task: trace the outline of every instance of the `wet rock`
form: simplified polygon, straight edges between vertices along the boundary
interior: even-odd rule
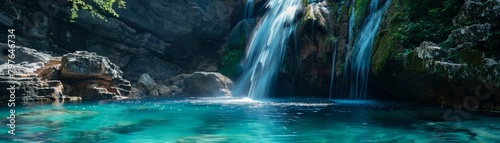
[[[124,96],[126,97],[135,96],[132,92],[132,87],[129,81],[122,78],[122,71],[106,57],[100,56],[95,53],[84,51],[77,51],[77,52],[64,55],[62,58],[60,69],[60,80],[69,84],[72,88],[71,95],[78,95],[85,99],[105,99],[116,98]]]
[[[160,85],[158,86],[157,86],[156,90],[157,90],[159,95],[162,96],[169,96],[171,95],[171,91],[170,88],[164,85]]]
[[[496,0],[467,0],[463,6],[462,7],[458,15],[454,18],[453,23],[456,26],[465,26],[470,24],[471,23],[482,23],[490,21],[499,21],[500,19],[500,2]]]
[[[48,101],[61,98],[63,95],[64,88],[61,82],[57,80],[41,80],[34,75],[16,75],[12,78],[9,77],[9,75],[0,75],[0,88],[5,89],[9,89],[9,90],[0,90],[0,94],[5,96],[0,97],[2,99],[10,99],[9,95],[10,95],[10,88],[14,85],[14,89],[17,101],[25,102],[44,101]]]
[[[228,78],[219,73],[201,72],[195,72],[189,76],[184,79],[184,94],[188,95],[189,96],[226,96],[231,95],[224,91],[225,90],[229,90],[232,86],[233,85],[232,81]]]
[[[210,66],[206,68],[205,71],[208,72],[217,72],[219,69],[215,66]]]
[[[15,56],[16,56],[13,60],[14,62],[19,63],[23,62],[25,61],[29,63],[38,62],[43,62],[43,63],[47,62],[54,57],[48,54],[37,51],[37,50],[25,47],[16,46],[15,51]],[[0,49],[6,50],[8,49],[8,45],[4,43],[0,43]],[[0,64],[4,64],[2,63],[0,63]]]
[[[140,89],[147,93],[151,92],[154,88],[155,89],[158,84],[148,75],[150,74],[145,73],[143,74],[139,77],[139,79],[137,85],[138,89]]]
[[[1,13],[0,14],[0,25],[7,27],[11,27],[13,24],[13,20],[5,15]]]
[[[231,93],[229,89],[231,89],[233,85],[232,81],[227,77],[219,73],[211,72],[195,72],[192,74],[183,74],[167,79],[166,84],[167,82],[168,87],[171,92],[171,95],[175,95],[180,94],[184,96],[231,96]]]
[[[156,90],[151,90],[149,93],[150,96],[159,96],[160,95],[158,91],[159,90],[154,89]]]
[[[84,51],[77,51],[77,52],[64,55],[62,59],[61,67],[61,78],[70,79],[74,79],[97,78],[102,78],[108,80],[115,78],[121,78],[122,71],[114,64],[110,62],[108,58],[101,56],[99,56],[95,53]]]
[[[182,93],[182,89],[177,86],[169,86],[170,92],[171,90],[171,95],[177,95]]]
[[[214,1],[189,0],[183,1],[156,1],[128,0],[126,9],[115,8],[119,17],[110,16],[103,13],[106,20],[94,17],[90,12],[83,10],[78,12],[78,18],[73,22],[68,22],[68,17],[71,6],[64,2],[46,1],[42,2],[22,1],[15,1],[2,4],[5,8],[0,10],[0,23],[2,27],[15,25],[20,34],[15,36],[23,40],[20,44],[41,50],[52,51],[61,55],[71,51],[91,51],[107,57],[123,70],[125,78],[135,82],[137,76],[143,73],[149,73],[152,78],[158,80],[177,75],[182,70],[188,71],[203,70],[197,69],[199,62],[192,60],[200,56],[217,56],[217,52],[226,41],[231,29],[242,17],[243,1],[228,0]],[[11,20],[19,16],[21,20]],[[5,37],[5,33],[0,33],[0,36]]]
[[[482,42],[487,41],[491,33],[490,28],[491,30],[491,24],[487,23],[483,23],[485,24],[476,24],[468,26],[463,27],[455,30],[453,30],[449,36],[448,40],[456,44],[461,44],[467,42]]]
[[[416,48],[415,47],[415,52],[416,52],[418,57],[422,59],[432,59],[439,56],[440,54],[441,47],[434,43],[427,41],[423,41],[420,46]]]

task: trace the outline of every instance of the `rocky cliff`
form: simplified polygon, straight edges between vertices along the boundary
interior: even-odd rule
[[[83,10],[78,11],[78,18],[73,22],[69,22],[69,13],[70,3],[63,0],[40,0],[34,1],[26,0],[6,1],[0,5],[0,29],[16,28],[17,44],[55,55],[59,55],[80,50],[94,52],[107,57],[115,64],[122,69],[126,78],[136,81],[141,73],[149,73],[154,79],[161,80],[182,73],[187,73],[206,68],[212,65],[217,66],[217,62],[212,59],[217,59],[217,51],[222,48],[232,27],[238,22],[242,15],[241,10],[243,1],[229,0],[212,1],[200,0],[177,1],[161,0],[156,1],[128,0],[126,9],[115,8],[119,17],[105,16],[105,20],[91,16],[90,12]],[[7,36],[2,32],[0,41],[6,41]]]
[[[396,16],[385,20],[386,31],[380,33],[378,49],[374,50],[381,55],[374,55],[372,59],[387,62],[383,64],[374,64],[375,69],[380,69],[376,75],[375,82],[380,84],[376,86],[383,90],[379,90],[382,97],[403,99],[417,101],[469,110],[500,110],[500,90],[498,90],[499,80],[499,59],[498,42],[500,2],[492,0],[470,0],[459,3],[458,10],[446,13],[454,15],[439,19],[450,25],[423,25],[426,19],[408,24],[397,20]],[[415,38],[408,41],[418,39],[421,44],[412,47],[411,42],[407,43],[405,38]],[[429,28],[412,31],[419,28],[408,28],[415,25]],[[442,10],[452,6],[442,5],[435,9]],[[434,17],[442,15],[438,12],[434,12]],[[406,12],[392,9],[401,14]],[[386,36],[392,34],[401,36]],[[436,31],[425,31],[431,29]],[[442,34],[433,36],[436,33]],[[384,54],[389,56],[379,56]],[[403,5],[406,3],[397,3]],[[397,27],[392,29],[389,27]]]

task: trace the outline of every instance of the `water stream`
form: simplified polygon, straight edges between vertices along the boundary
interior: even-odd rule
[[[277,77],[277,73],[281,65],[287,49],[287,44],[291,35],[295,30],[297,24],[295,18],[297,11],[302,7],[301,0],[270,0],[267,4],[268,11],[262,18],[256,28],[247,48],[246,54],[242,63],[244,70],[244,72],[238,84],[235,93],[253,98],[259,98],[264,97],[269,94],[270,90],[274,87],[274,83]]]

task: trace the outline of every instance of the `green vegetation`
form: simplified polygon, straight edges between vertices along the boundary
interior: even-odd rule
[[[234,77],[234,74],[237,73],[240,61],[243,56],[244,53],[242,49],[230,49],[223,53],[223,56],[221,60],[221,64],[220,73],[226,76],[231,78]]]
[[[106,20],[105,17],[99,12],[103,12],[111,15],[117,17],[119,16],[113,8],[113,4],[117,4],[119,8],[125,8],[125,1],[123,0],[93,0],[93,1],[98,7],[99,8],[95,8],[92,4],[87,3],[83,0],[68,0],[73,3],[72,4],[70,20],[72,23],[78,17],[77,12],[80,10],[88,10],[91,14],[93,17],[97,17],[101,19]]]
[[[442,0],[438,1],[434,0],[406,0],[403,2],[401,2],[403,9],[397,18],[402,21],[401,25],[397,26],[399,39],[403,45],[408,45],[410,49],[417,46],[423,41],[427,41],[440,42],[445,41],[448,37],[449,33],[455,28],[452,23],[452,19],[456,16],[464,2],[463,0]]]
[[[383,22],[387,26],[383,26],[379,33],[374,46],[373,59],[373,73],[377,74],[384,69],[389,60],[400,60],[406,57],[404,63],[404,69],[409,70],[423,71],[424,69],[422,61],[415,57],[413,53],[407,51],[411,51],[418,46],[424,41],[431,41],[439,43],[443,48],[447,48],[451,47],[450,43],[445,42],[451,31],[455,28],[452,23],[453,16],[456,16],[464,2],[463,0],[442,0],[438,1],[434,0],[394,0],[389,8],[387,12],[391,17]]]
[[[354,14],[356,19],[356,23],[363,23],[364,18],[366,13],[366,9],[369,8],[369,4],[370,0],[357,0],[355,4],[355,12]],[[348,13],[351,14],[352,9],[349,9]]]
[[[230,37],[228,41],[228,43],[222,52],[221,62],[220,73],[230,78],[235,78],[236,74],[240,71],[238,71],[240,67],[240,62],[243,57],[246,44],[245,38],[246,33],[241,30],[240,33]]]
[[[384,22],[390,25],[380,30],[374,45],[372,57],[373,61],[372,62],[372,72],[376,75],[380,73],[390,60],[397,60],[398,55],[401,56],[401,54],[398,54],[397,49],[401,47],[401,42],[398,38],[399,32],[395,25],[402,25],[398,18],[401,12],[398,1],[396,1],[388,8],[388,12],[392,13],[391,17]]]

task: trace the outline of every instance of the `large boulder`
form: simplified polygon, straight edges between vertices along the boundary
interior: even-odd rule
[[[233,82],[227,77],[219,73],[213,72],[195,72],[191,74],[182,74],[168,79],[164,82],[168,85],[172,95],[180,94],[183,96],[195,97],[212,96],[231,96],[230,90],[233,86]]]
[[[95,53],[84,51],[77,51],[77,52],[64,55],[62,58],[60,69],[60,80],[67,83],[72,89],[71,94],[81,96],[82,98],[93,99],[131,97],[136,95],[132,91],[132,87],[129,81],[122,78],[122,71],[106,57],[100,56]]]
[[[153,90],[154,89],[155,89],[158,84],[148,75],[150,74],[145,73],[143,74],[139,77],[139,79],[137,83],[137,88],[141,90],[146,93],[147,93]]]
[[[121,78],[122,71],[119,68],[119,67],[112,63],[110,61],[107,57],[99,56],[98,57],[96,53],[84,51],[77,51],[77,52],[64,55],[62,59],[61,70],[61,78],[72,79],[101,78],[104,78],[110,80],[113,78]]]
[[[219,73],[209,72],[195,72],[189,76],[184,79],[184,92],[186,95],[193,96],[228,96],[232,95],[227,91],[232,88],[233,84],[233,82],[228,78]]]

